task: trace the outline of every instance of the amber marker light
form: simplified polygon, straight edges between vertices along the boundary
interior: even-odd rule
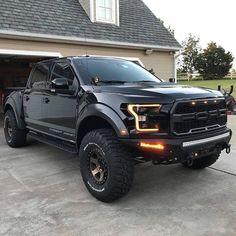
[[[141,128],[139,122],[139,116],[134,110],[134,108],[144,108],[148,107],[159,108],[162,106],[159,104],[143,104],[141,105],[128,105],[128,111],[134,116],[135,120],[135,126],[137,131],[142,132],[158,132],[159,130],[159,128]]]
[[[164,145],[160,144],[154,144],[142,142],[140,143],[140,147],[151,149],[164,150],[165,149]]]
[[[121,129],[120,132],[121,135],[124,136],[128,135],[128,131],[125,129]]]

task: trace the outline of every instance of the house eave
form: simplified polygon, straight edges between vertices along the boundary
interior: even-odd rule
[[[181,50],[181,47],[175,47],[167,46],[155,45],[141,44],[124,42],[120,42],[104,40],[91,39],[85,38],[65,36],[61,36],[46,34],[31,33],[25,32],[12,31],[4,30],[0,30],[0,38],[7,39],[14,39],[31,41],[50,42],[59,43],[74,44],[87,45],[96,46],[111,47],[116,48],[137,49],[141,49],[145,50],[150,49],[158,51],[177,51]]]

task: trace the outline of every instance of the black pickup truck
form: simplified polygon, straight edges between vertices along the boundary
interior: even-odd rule
[[[12,147],[20,147],[25,145],[27,136],[75,154],[79,154],[81,172],[85,185],[92,195],[103,202],[111,202],[127,194],[131,187],[134,173],[134,164],[151,161],[155,164],[167,164],[182,163],[184,167],[195,169],[201,169],[209,166],[216,162],[223,149],[229,154],[230,148],[231,130],[227,128],[226,102],[221,92],[208,89],[196,88],[168,83],[162,81],[137,64],[122,59],[91,57],[71,57],[44,61],[36,64],[31,73],[25,90],[17,91],[9,95],[5,105],[4,131],[7,143]]]

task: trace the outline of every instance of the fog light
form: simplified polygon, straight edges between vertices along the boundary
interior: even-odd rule
[[[163,150],[165,149],[164,145],[160,144],[156,144],[150,143],[141,142],[140,145],[140,147],[152,149]]]

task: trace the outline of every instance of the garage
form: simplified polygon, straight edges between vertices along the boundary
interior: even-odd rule
[[[45,52],[20,51],[7,50],[0,50],[0,99],[1,97],[0,104],[0,113],[3,113],[3,108],[4,102],[7,96],[13,91],[21,89],[25,87],[28,77],[32,68],[34,64],[42,60],[58,57],[61,57],[61,54],[57,53]]]

